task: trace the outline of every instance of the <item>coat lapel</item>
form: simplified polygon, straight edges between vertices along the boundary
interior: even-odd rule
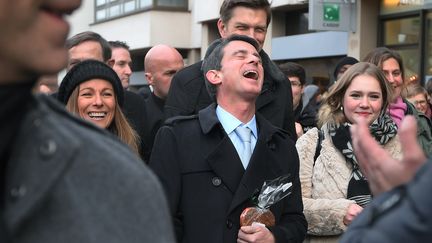
[[[213,104],[199,112],[199,119],[203,133],[206,134],[206,137],[211,138],[206,146],[210,148],[210,149],[206,157],[207,162],[217,176],[220,177],[223,182],[233,194],[234,194],[242,177],[245,170],[242,165],[239,157],[235,148],[227,134],[223,130],[215,112],[216,104]]]
[[[231,141],[228,136],[224,136],[220,144],[216,146],[214,150],[207,156],[207,160],[210,166],[217,176],[220,177],[223,182],[233,194],[234,194],[237,189],[241,179],[245,171],[238,155]]]

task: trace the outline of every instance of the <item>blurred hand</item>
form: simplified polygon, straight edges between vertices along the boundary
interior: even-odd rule
[[[351,127],[351,132],[354,150],[357,159],[363,172],[368,180],[370,188],[373,194],[376,195],[389,190],[399,185],[406,183],[412,179],[419,167],[426,162],[426,157],[423,152],[417,141],[417,123],[414,117],[410,116],[406,116],[402,122],[401,126],[398,131],[398,133],[401,143],[403,156],[401,160],[397,160],[391,157],[391,155],[380,146],[370,134],[367,123],[365,119],[359,119],[359,122]]]
[[[343,222],[347,227],[354,219],[363,209],[362,207],[354,203],[355,204],[350,204],[347,211],[345,216],[343,220]]]
[[[275,243],[275,240],[273,235],[268,228],[267,228],[263,225],[258,224],[254,224],[251,226],[244,226],[240,228],[237,241],[239,243],[253,243],[251,242],[258,243]]]

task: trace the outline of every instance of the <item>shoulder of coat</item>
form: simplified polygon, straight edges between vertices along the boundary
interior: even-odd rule
[[[177,116],[169,118],[165,121],[165,125],[172,126],[173,126],[180,123],[196,119],[198,118],[198,115],[196,114],[192,115],[186,116]]]

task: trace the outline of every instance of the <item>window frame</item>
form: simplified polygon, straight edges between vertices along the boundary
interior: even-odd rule
[[[145,6],[141,7],[140,4],[140,0],[131,0],[135,3],[135,9],[128,12],[124,12],[124,4],[132,1],[130,0],[106,0],[105,3],[98,6],[97,0],[94,0],[94,24],[101,23],[120,18],[147,11],[153,10],[168,11],[173,11],[184,12],[188,11],[188,0],[177,0],[179,3],[183,2],[183,6],[164,6],[159,4],[159,0],[151,0],[151,4],[149,6]],[[118,5],[120,9],[118,15],[112,16],[110,14],[110,7]],[[98,19],[97,15],[100,10],[105,10],[105,15],[106,17],[102,19]]]

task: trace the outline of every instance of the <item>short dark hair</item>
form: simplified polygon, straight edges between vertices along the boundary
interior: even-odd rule
[[[243,7],[254,9],[264,9],[267,15],[267,26],[270,24],[272,15],[271,12],[270,3],[266,0],[224,0],[220,8],[220,17],[221,21],[225,24],[232,18],[232,13],[234,9],[235,8],[240,6]]]
[[[386,47],[378,47],[373,50],[367,54],[367,55],[363,60],[364,62],[368,62],[374,64],[380,68],[382,70],[383,63],[387,60],[391,58],[393,58],[398,62],[400,70],[402,75],[402,79],[404,79],[404,70],[403,61],[399,53],[394,50],[390,49]]]
[[[121,48],[125,49],[129,51],[130,50],[130,46],[125,42],[121,41],[108,41],[109,44],[111,48]]]
[[[242,35],[238,35],[234,34],[222,40],[214,49],[208,56],[208,57],[203,60],[202,67],[203,75],[204,73],[206,87],[209,94],[213,101],[217,100],[216,99],[216,95],[217,87],[208,81],[207,76],[206,78],[206,73],[211,70],[221,70],[222,67],[221,62],[223,58],[224,54],[224,48],[232,41],[243,41],[248,43],[252,45],[257,50],[259,50],[259,44],[254,39],[247,36]]]
[[[284,74],[288,77],[290,76],[293,77],[298,77],[300,82],[302,86],[305,85],[306,80],[306,76],[304,67],[296,63],[292,62],[286,62],[288,63],[281,64],[279,67]]]
[[[111,57],[111,48],[107,40],[97,33],[90,31],[86,31],[77,34],[74,36],[66,40],[66,48],[69,49],[82,43],[88,41],[93,41],[98,42],[101,46],[102,50],[103,58],[105,62],[109,60]]]

